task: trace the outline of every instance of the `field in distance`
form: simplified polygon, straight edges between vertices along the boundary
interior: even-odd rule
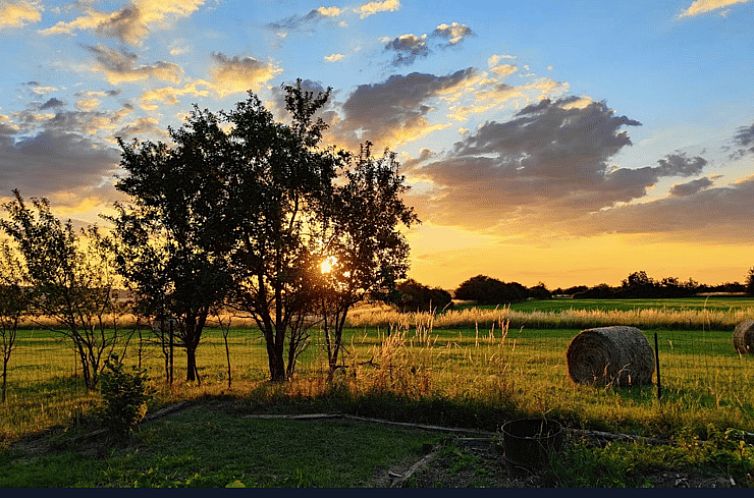
[[[754,297],[715,297],[667,298],[643,299],[567,299],[533,300],[512,304],[510,309],[520,311],[562,311],[571,309],[588,310],[612,310],[627,311],[639,309],[666,309],[679,310],[688,309],[701,310],[705,309],[723,311],[749,308],[754,309]],[[496,305],[477,305],[469,303],[465,303],[455,307],[461,309],[473,307],[492,309]]]

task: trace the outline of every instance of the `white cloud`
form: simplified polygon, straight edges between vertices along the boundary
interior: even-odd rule
[[[372,1],[361,5],[355,9],[362,19],[381,12],[393,12],[399,10],[401,5],[399,0],[385,0],[381,1]]]
[[[331,63],[338,62],[344,59],[346,55],[339,53],[333,53],[324,57],[324,60]]]
[[[729,7],[734,5],[747,3],[752,0],[694,0],[678,17],[693,17]]]
[[[42,8],[38,2],[26,1],[19,1],[15,2],[3,2],[0,6],[0,30],[7,28],[19,28],[32,23],[36,23],[40,21]]]
[[[153,27],[166,27],[173,20],[191,15],[201,7],[205,0],[133,0],[121,9],[111,12],[103,12],[86,7],[84,14],[68,22],[62,21],[40,32],[45,35],[62,34],[72,34],[77,31],[88,30],[93,30],[102,35],[115,37],[126,43],[139,44],[147,37]]]

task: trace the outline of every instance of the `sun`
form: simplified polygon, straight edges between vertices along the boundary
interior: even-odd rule
[[[327,274],[331,273],[334,267],[337,263],[337,258],[334,256],[329,256],[323,260],[320,265],[320,269],[322,274]]]

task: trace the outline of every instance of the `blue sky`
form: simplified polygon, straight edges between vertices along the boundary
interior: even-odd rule
[[[398,151],[414,190],[411,198],[425,223],[409,235],[414,243],[414,272],[429,283],[451,285],[470,272],[496,273],[505,279],[536,280],[531,266],[540,266],[543,279],[567,285],[578,269],[587,281],[613,281],[636,267],[715,281],[737,278],[752,261],[738,261],[754,243],[751,205],[736,210],[754,191],[754,0],[585,1],[451,1],[385,0],[323,3],[291,0],[80,1],[0,0],[0,198],[15,186],[32,195],[48,195],[64,215],[91,221],[117,197],[110,184],[118,165],[114,138],[165,139],[165,127],[178,124],[193,102],[211,109],[229,108],[251,88],[274,109],[280,85],[300,77],[313,87],[332,86],[336,92],[328,117],[331,142],[349,148],[366,138]],[[470,249],[491,256],[487,267],[464,258]],[[685,257],[653,257],[653,253],[687,248]],[[633,256],[637,241],[656,250]],[[580,249],[597,244],[597,253],[580,257]],[[604,259],[620,254],[607,268]],[[521,252],[522,243],[538,250]]]

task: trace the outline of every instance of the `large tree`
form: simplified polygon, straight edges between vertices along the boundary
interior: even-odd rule
[[[367,142],[357,156],[348,161],[322,210],[318,247],[321,275],[314,298],[315,311],[320,315],[328,362],[328,378],[332,379],[342,355],[342,341],[347,315],[352,306],[366,298],[386,299],[392,295],[398,280],[405,278],[408,265],[409,246],[400,228],[409,227],[418,221],[414,211],[404,203],[403,196],[407,189],[394,153],[387,151],[380,157],[372,156],[371,144]]]
[[[304,91],[299,83],[286,87],[286,108],[292,119],[290,124],[281,123],[252,95],[225,116],[231,126],[230,138],[234,148],[228,185],[228,196],[232,205],[229,224],[238,240],[233,258],[236,281],[234,300],[237,307],[255,320],[265,340],[271,381],[283,381],[292,374],[297,357],[306,343],[309,311],[312,298],[312,260],[316,256],[312,249],[315,235],[312,226],[322,212],[324,199],[328,199],[338,167],[345,161],[346,154],[322,146],[321,141],[325,123],[317,115],[327,101],[330,91],[316,94]]]
[[[169,129],[172,144],[135,141],[129,144],[119,141],[122,151],[121,166],[126,173],[116,183],[117,189],[129,195],[129,201],[116,205],[117,215],[108,218],[114,223],[117,238],[118,269],[137,298],[138,311],[156,324],[156,331],[165,343],[168,332],[186,352],[188,381],[199,380],[196,355],[210,310],[224,300],[232,282],[227,258],[233,242],[231,225],[225,217],[228,191],[227,186],[228,136],[220,127],[220,120],[212,113],[195,108],[181,129]]]
[[[70,221],[63,222],[53,214],[47,200],[33,198],[30,206],[16,189],[14,200],[5,204],[7,217],[0,221],[0,226],[16,243],[23,262],[24,274],[32,294],[35,313],[52,322],[51,329],[69,338],[73,343],[81,364],[84,382],[89,390],[96,387],[106,360],[124,338],[129,336],[121,327],[120,318],[127,312],[125,302],[117,295],[118,284],[111,238],[100,233],[95,225],[77,232]]]

